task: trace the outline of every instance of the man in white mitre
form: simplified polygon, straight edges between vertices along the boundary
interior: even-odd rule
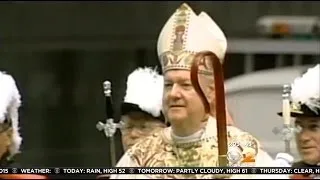
[[[216,119],[209,114],[205,112],[205,107],[191,82],[190,75],[191,64],[197,52],[205,51],[211,51],[223,62],[227,47],[227,43],[225,35],[215,22],[203,11],[198,17],[187,4],[182,4],[170,18],[166,23],[161,32],[158,39],[158,55],[161,63],[164,76],[164,84],[162,110],[166,119],[171,125],[137,143],[128,150],[118,162],[117,167],[218,167],[218,149]],[[259,155],[260,151],[258,141],[251,135],[233,126],[227,126],[228,142],[236,147],[228,147],[241,152],[240,166],[244,163],[248,163],[255,167],[255,158],[259,157],[268,159],[267,163],[274,161],[266,154]],[[112,175],[109,179],[120,179],[124,178],[133,179],[148,179],[159,178],[163,179],[190,178],[208,178],[212,179],[219,178],[243,178],[243,175],[199,174],[144,174]],[[212,76],[213,70],[205,67],[199,70],[199,75],[203,80],[203,88],[205,93],[209,100],[214,99],[214,89]]]

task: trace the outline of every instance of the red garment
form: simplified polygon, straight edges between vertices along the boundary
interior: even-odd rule
[[[290,175],[290,179],[313,179],[309,176],[305,176],[301,174],[295,174],[291,176]]]
[[[0,179],[48,179],[47,177],[43,175],[31,174],[0,174]]]
[[[106,175],[101,175],[97,176],[96,180],[97,179],[109,179],[111,175],[109,174],[104,174]]]

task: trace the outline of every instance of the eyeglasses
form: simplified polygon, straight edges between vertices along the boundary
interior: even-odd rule
[[[122,122],[122,125],[120,129],[123,134],[126,134],[134,130],[136,130],[140,132],[142,134],[149,133],[153,131],[154,129],[162,127],[161,124],[155,123],[151,123],[135,124],[130,124]]]

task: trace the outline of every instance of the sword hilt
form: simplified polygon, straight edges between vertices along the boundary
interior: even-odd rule
[[[107,137],[113,137],[117,129],[117,128],[121,128],[122,126],[122,124],[120,123],[115,123],[114,124],[113,119],[108,119],[107,118],[106,123],[103,123],[99,121],[96,125],[96,128],[100,131],[104,131],[104,133],[106,136]]]
[[[290,101],[291,89],[291,85],[287,84],[285,84],[284,86],[283,84],[282,101],[282,112],[283,126],[281,127],[277,127],[273,129],[273,133],[277,135],[280,135],[281,139],[285,142],[285,152],[290,153],[291,151],[291,147],[290,143],[293,138],[295,129],[291,126],[290,122],[291,120]]]
[[[106,119],[106,123],[99,122],[96,124],[96,128],[100,131],[104,131],[105,136],[108,138],[109,138],[110,147],[110,151],[111,161],[112,166],[115,166],[116,160],[116,154],[114,136],[115,135],[117,128],[121,128],[120,124],[114,123],[114,113],[112,100],[111,91],[111,82],[109,81],[104,81],[103,84],[103,89],[105,97],[105,101]]]
[[[283,91],[282,95],[283,99],[290,99],[291,89],[291,85],[287,84],[286,84],[284,85],[283,86]]]
[[[109,81],[104,81],[103,86],[104,91],[104,95],[107,97],[110,97],[111,95],[111,82]]]
[[[291,152],[291,143],[290,143],[294,136],[294,134],[296,131],[297,130],[293,127],[289,125],[284,125],[281,127],[276,127],[273,129],[273,133],[277,135],[280,135],[281,139],[285,142],[285,152],[290,154]]]
[[[111,82],[109,81],[104,81],[103,84],[103,89],[105,97],[105,105],[106,119],[114,119],[114,114],[113,103],[111,93],[112,92],[111,89]]]
[[[103,130],[107,138],[108,137],[113,137],[115,133],[117,128],[121,126],[116,123],[114,123],[113,112],[112,100],[111,95],[111,82],[107,80],[103,82],[103,88],[104,94],[106,98],[105,99],[106,121],[106,123],[99,122],[96,124],[96,128],[100,131],[102,131]]]
[[[281,127],[276,127],[273,129],[273,133],[276,135],[280,135],[281,139],[285,141],[290,141],[292,140],[294,136],[294,132],[296,131],[295,128],[289,125],[284,125]]]
[[[289,126],[290,124],[290,120],[291,118],[290,113],[291,115],[290,108],[290,98],[291,90],[291,86],[287,84],[286,84],[284,85],[283,86],[283,90],[282,99],[283,97],[282,106],[282,114],[283,120],[284,125],[288,125]]]

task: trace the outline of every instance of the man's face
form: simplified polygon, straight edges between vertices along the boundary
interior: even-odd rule
[[[135,144],[141,139],[148,136],[161,129],[166,127],[164,123],[159,120],[155,119],[150,116],[140,112],[132,112],[127,115],[121,116],[121,120],[124,124],[124,127],[121,128],[122,137],[122,141],[123,147],[125,151]]]
[[[311,165],[314,165],[320,162],[320,118],[316,117],[318,118],[297,118],[295,122],[296,127],[301,128],[301,132],[297,133],[296,137],[296,141],[298,149],[299,152],[304,162]]]
[[[12,131],[11,124],[5,121],[2,123],[0,123],[0,160],[4,154],[9,150],[9,147],[12,143]]]
[[[169,121],[172,125],[181,123],[185,121],[190,121],[194,119],[201,120],[204,118],[204,107],[202,102],[199,96],[193,87],[190,78],[190,71],[184,70],[168,70],[164,75],[164,84],[163,107],[163,111],[165,116]],[[194,122],[190,123],[193,124]]]

